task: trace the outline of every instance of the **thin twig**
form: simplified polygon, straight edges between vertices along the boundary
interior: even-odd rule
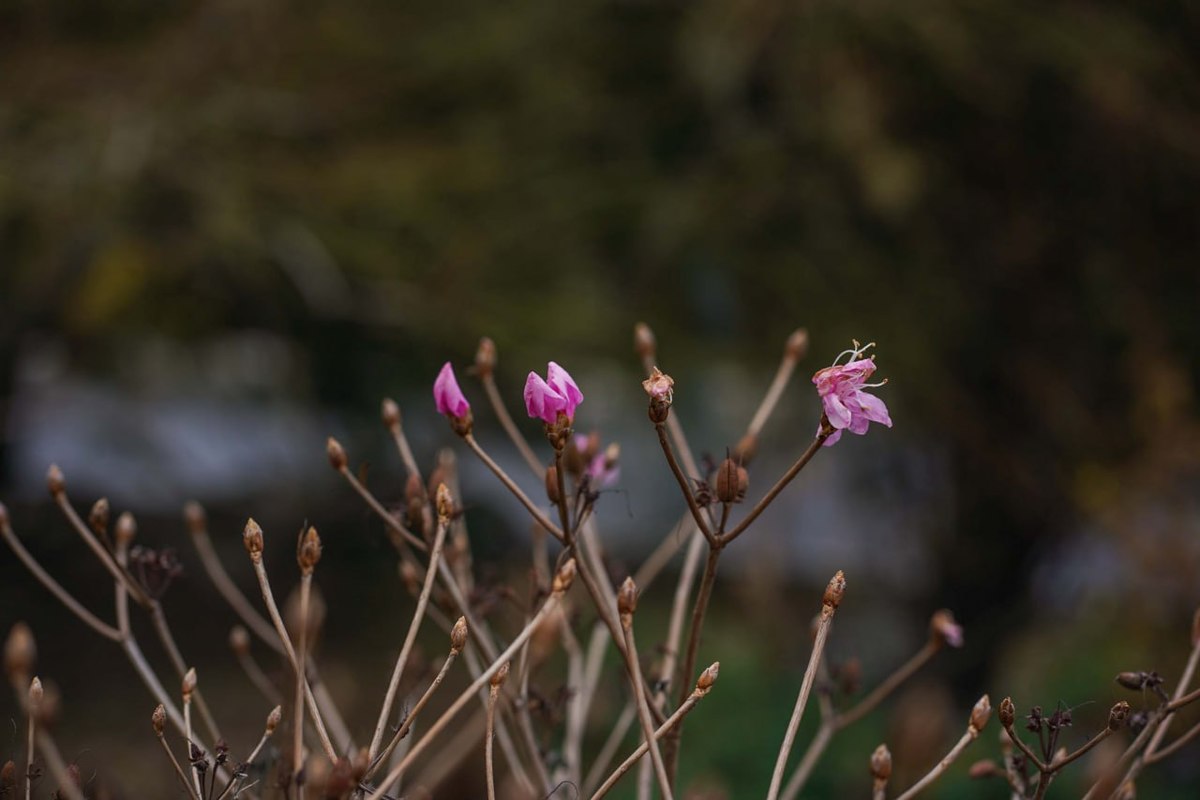
[[[52,737],[44,730],[39,730],[37,736],[39,750],[42,754],[62,793],[66,795],[67,800],[85,800],[84,795],[69,774],[67,767]]]
[[[536,522],[561,542],[566,542],[563,531],[552,523],[507,474],[480,446],[472,434],[468,433],[462,437],[468,446],[530,513]]]
[[[959,756],[968,745],[978,737],[978,730],[970,727],[951,749],[938,763],[935,767],[915,784],[895,799],[897,800],[910,800],[937,780]]]
[[[851,708],[837,715],[837,730],[842,729],[854,723],[872,711],[897,688],[928,662],[941,649],[941,645],[931,639],[915,654],[860,701]]]
[[[677,482],[698,528],[709,542],[711,547],[717,547],[717,540],[697,502],[693,488],[688,484],[688,479],[681,470],[675,456],[668,439],[664,423],[655,423],[655,429],[659,442],[671,471]]]
[[[637,709],[632,697],[626,704],[597,755],[583,783],[583,795],[587,795],[592,792],[597,783],[604,774],[637,716]]]
[[[502,397],[496,385],[493,373],[489,370],[481,372],[480,378],[490,403],[497,418],[505,432],[513,443],[535,477],[540,477],[543,470],[542,466],[526,439],[517,428],[503,401]]]
[[[736,526],[722,537],[722,542],[726,544],[732,541],[742,534],[804,468],[822,447],[829,436],[822,429],[799,458],[766,494]]]
[[[408,711],[403,721],[389,742],[376,757],[374,762],[364,776],[364,780],[369,779],[387,759],[397,746],[409,732],[420,713],[441,684],[460,651],[452,648],[437,675],[418,700],[416,704]]]
[[[157,738],[170,761],[181,783],[186,789],[190,797],[194,800],[201,800],[201,796],[191,781],[187,777],[179,762],[162,734],[157,734]]]
[[[489,697],[486,714],[485,745],[485,769],[488,800],[496,800],[494,766],[493,759],[494,729],[496,701],[500,691],[501,686],[494,683],[489,689]]]
[[[375,497],[357,478],[346,465],[340,465],[338,471],[367,504],[387,525],[393,532],[410,545],[421,552],[425,552],[429,549],[425,542],[416,536],[403,525],[396,516],[383,507]]]
[[[655,733],[645,692],[635,642],[632,623],[632,614],[623,614],[621,619],[626,648],[626,658],[634,693],[634,697],[645,741],[648,745],[653,765],[664,800],[672,800],[673,796],[670,780],[667,774]],[[626,582],[632,586],[631,581]]]

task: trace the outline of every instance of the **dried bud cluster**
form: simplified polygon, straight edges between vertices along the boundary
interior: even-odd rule
[[[345,451],[341,444],[333,437],[327,438],[327,445],[326,449],[328,458],[331,465],[335,470],[339,472],[347,468],[348,459]]]
[[[830,581],[825,591],[822,601],[823,605],[832,609],[837,609],[843,597],[846,586],[846,582],[843,570],[839,570]]]
[[[655,366],[647,379],[643,381],[642,385],[649,398],[649,407],[648,414],[651,421],[657,425],[666,423],[673,400],[673,392],[674,380]]]
[[[991,716],[992,710],[989,696],[985,693],[977,702],[973,708],[969,720],[969,728],[976,735],[984,729]]]
[[[877,787],[885,785],[890,778],[892,773],[892,756],[886,744],[880,744],[871,755],[870,760],[870,772],[875,781]]]
[[[718,468],[716,478],[716,499],[723,503],[740,503],[744,498],[748,489],[748,474],[747,470],[731,458],[726,458]]]
[[[315,527],[310,526],[299,538],[297,550],[297,562],[303,575],[307,576],[312,574],[321,557],[322,549],[321,539]]]
[[[697,681],[696,685],[696,689],[699,693],[704,694],[711,690],[719,675],[720,662],[715,662],[702,672]]]
[[[617,594],[617,603],[619,612],[622,617],[628,617],[634,614],[636,610],[638,598],[638,590],[636,585],[631,577],[627,577],[620,587]]]
[[[576,572],[576,564],[574,559],[568,559],[559,569],[552,581],[552,592],[556,594],[561,594],[566,592],[570,587],[573,582]]]
[[[1131,710],[1130,704],[1125,701],[1120,701],[1111,708],[1108,720],[1108,728],[1115,731],[1124,726],[1128,720]]]
[[[454,625],[451,632],[451,649],[456,654],[461,652],[464,648],[468,640],[469,631],[466,617],[461,615]]]
[[[244,527],[243,534],[243,543],[246,550],[253,560],[257,560],[261,555],[264,546],[262,529],[254,519],[250,517]]]

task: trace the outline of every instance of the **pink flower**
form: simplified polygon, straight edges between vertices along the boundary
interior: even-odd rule
[[[573,418],[575,410],[584,398],[582,393],[569,374],[555,362],[549,362],[547,372],[547,378],[544,380],[534,372],[529,373],[524,391],[524,397],[529,417],[541,419],[548,425],[556,424],[560,411],[569,419]]]
[[[619,479],[620,473],[619,458],[620,448],[616,443],[609,445],[605,452],[596,454],[586,468],[585,473],[589,480],[590,488],[594,490],[605,489],[614,485]]]
[[[844,430],[860,435],[865,434],[871,422],[892,426],[888,409],[881,399],[863,390],[883,384],[866,384],[867,379],[876,371],[873,358],[859,358],[867,348],[858,346],[856,341],[856,348],[849,352],[852,360],[843,365],[834,364],[817,372],[813,378],[823,405],[824,413],[829,423],[835,430],[826,440],[824,446],[830,446],[836,443]]]
[[[440,371],[433,385],[433,393],[437,411],[445,416],[456,419],[461,419],[469,413],[470,405],[460,388],[457,382],[451,363],[447,361]]]

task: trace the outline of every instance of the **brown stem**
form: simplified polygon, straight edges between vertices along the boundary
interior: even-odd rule
[[[678,484],[687,504],[698,527],[713,548],[717,545],[717,540],[696,500],[694,491],[679,466],[667,437],[666,431],[663,423],[655,423],[655,429],[666,460]]]
[[[849,710],[839,713],[837,717],[837,730],[842,729],[857,721],[872,711],[897,688],[930,660],[941,648],[936,642],[929,641],[913,656],[890,675],[864,698]]]
[[[553,524],[545,515],[512,480],[502,468],[485,452],[472,435],[468,433],[462,437],[468,446],[501,481],[509,490],[525,507],[537,522],[561,542],[565,542],[563,531]]]
[[[671,785],[658,744],[644,688],[642,675],[638,658],[632,626],[632,615],[622,615],[621,621],[625,639],[627,667],[630,673],[630,678],[634,691],[634,698],[643,732],[644,738],[648,745],[653,765],[664,800],[673,800]]]
[[[498,421],[517,449],[535,477],[540,477],[543,470],[540,462],[525,438],[517,428],[505,405],[495,382],[494,375],[490,372],[484,372],[480,377],[489,400]]]
[[[1047,766],[1024,742],[1014,730],[1011,725],[1003,726],[1009,738],[1013,743],[1038,770],[1043,774],[1048,770]]]
[[[931,771],[909,789],[900,795],[896,800],[910,800],[939,778],[978,735],[978,731],[973,727],[969,727],[960,739]]]
[[[452,649],[443,664],[437,675],[416,703],[408,713],[388,744],[381,750],[364,776],[363,780],[370,779],[408,733],[420,713],[443,681],[448,671],[458,655],[458,651]]]
[[[746,517],[731,530],[722,537],[722,543],[727,544],[735,539],[745,531],[782,491],[800,472],[823,446],[828,436],[823,430],[814,439],[802,455],[751,510]]]
[[[374,496],[354,475],[347,466],[341,466],[338,471],[374,512],[384,521],[388,528],[411,546],[422,552],[426,552],[428,548],[427,544],[406,528],[394,514],[385,509]]]

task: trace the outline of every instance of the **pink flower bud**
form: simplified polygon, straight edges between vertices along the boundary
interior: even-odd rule
[[[532,418],[540,419],[548,425],[556,424],[560,411],[569,419],[573,419],[576,408],[583,401],[584,396],[569,374],[555,362],[549,362],[545,380],[535,373],[530,371],[524,390],[524,398],[528,415]]]
[[[439,413],[451,418],[458,419],[465,417],[470,409],[470,405],[460,388],[457,382],[451,363],[446,361],[434,382],[433,391],[436,407]]]

